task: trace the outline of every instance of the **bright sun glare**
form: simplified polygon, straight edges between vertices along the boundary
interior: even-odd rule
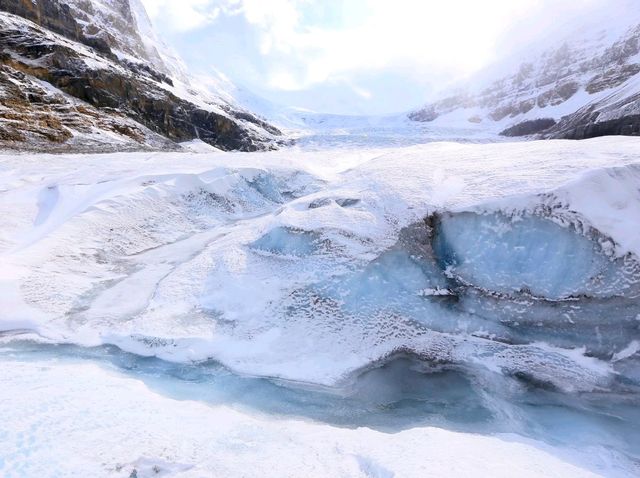
[[[390,91],[414,90],[412,95],[400,93],[393,106],[402,107],[403,100],[416,104],[437,84],[448,83],[476,72],[512,46],[503,38],[525,18],[534,18],[549,7],[557,14],[566,6],[576,9],[595,0],[483,0],[417,1],[413,0],[288,0],[142,0],[154,22],[180,51],[192,70],[204,72],[212,67],[222,70],[236,82],[277,101],[297,100],[305,92],[305,101],[336,85],[349,91],[355,102],[375,104],[383,102]],[[535,29],[535,25],[522,24],[522,28]],[[222,44],[223,48],[209,47]]]

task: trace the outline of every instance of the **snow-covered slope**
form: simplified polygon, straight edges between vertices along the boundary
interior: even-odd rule
[[[640,123],[630,118],[638,114],[632,111],[638,100],[640,71],[640,9],[635,1],[615,0],[585,18],[577,18],[549,36],[543,29],[537,38],[505,60],[466,82],[467,85],[445,98],[411,113],[410,117],[417,121],[432,122],[436,125],[463,126],[497,132],[504,130],[507,135],[515,136],[537,133],[544,130],[552,137],[582,138],[607,134],[640,134]],[[561,126],[552,128],[553,122],[535,122],[546,117],[557,122],[566,117]],[[589,124],[615,121],[615,125],[587,128]],[[622,130],[632,122],[632,129]],[[572,115],[580,110],[580,115]]]
[[[180,63],[156,37],[141,4],[132,0],[61,0],[0,0],[0,39],[3,49],[0,59],[0,78],[6,84],[23,84],[17,90],[33,83],[50,85],[35,96],[24,95],[11,88],[2,90],[0,120],[8,131],[0,139],[2,147],[17,149],[78,150],[82,143],[78,138],[91,132],[93,150],[154,149],[160,146],[177,149],[174,143],[199,139],[222,149],[260,150],[275,147],[280,131],[238,105],[227,93],[218,94],[190,80]],[[64,103],[63,114],[77,103],[93,114],[78,113],[72,123],[51,104],[60,104],[58,98],[75,97]],[[38,134],[32,123],[20,121],[20,116],[32,118],[38,124],[55,123],[57,135]],[[151,131],[167,139],[147,141],[152,135]]]
[[[63,0],[63,3],[70,7],[73,18],[78,24],[85,37],[94,39],[108,45],[112,52],[121,57],[126,56],[133,59],[146,61],[155,66],[160,66],[162,60],[153,47],[148,48],[142,38],[138,28],[138,21],[130,4],[130,0]]]

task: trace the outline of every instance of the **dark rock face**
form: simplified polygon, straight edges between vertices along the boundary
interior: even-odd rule
[[[62,3],[57,0],[39,0],[35,2],[31,0],[0,0],[0,11],[8,12],[25,18],[45,28],[72,40],[80,42],[97,49],[105,53],[111,53],[111,51],[106,43],[98,40],[85,37],[81,28],[74,18],[71,8],[66,4]]]
[[[438,118],[439,114],[435,106],[433,105],[429,105],[419,110],[409,113],[408,118],[414,121],[423,122],[429,122],[433,121]]]
[[[555,137],[566,139],[585,139],[603,136],[613,135],[636,136],[640,136],[640,113],[639,115],[627,116],[618,119],[599,122],[589,122],[585,124],[581,124],[577,125],[570,130]]]
[[[555,120],[551,118],[542,118],[544,119],[539,119],[524,121],[504,130],[499,134],[503,136],[514,137],[531,135],[540,133],[550,128],[556,124]]]
[[[4,65],[5,71],[48,82],[60,91],[80,100],[96,111],[130,118],[145,128],[174,142],[181,142],[198,138],[223,150],[252,151],[275,148],[280,131],[252,114],[223,103],[210,110],[178,96],[170,91],[173,81],[148,61],[137,63],[127,60],[119,60],[111,50],[112,46],[121,51],[140,38],[136,33],[125,42],[111,38],[107,35],[87,35],[92,3],[87,0],[70,0],[73,9],[57,0],[38,0],[37,4],[29,0],[0,0],[0,8],[34,21],[34,23],[0,12],[0,65]],[[127,0],[114,0],[111,5],[115,10],[108,15],[122,19],[123,24],[116,24],[118,30],[127,31],[135,26]],[[17,130],[19,123],[14,123],[12,128],[16,133],[11,136],[15,138],[26,137]],[[71,14],[82,17],[83,29]],[[64,36],[51,35],[48,29]]]
[[[160,149],[167,150],[178,149],[177,145],[164,137],[156,134],[120,113],[113,111],[100,110],[61,94],[53,94],[28,76],[8,66],[0,65],[0,145],[13,149],[19,149],[23,151],[76,152],[147,150]],[[105,138],[102,133],[107,133]]]
[[[602,113],[592,105],[564,118],[555,126],[545,132],[545,137],[553,139],[586,139],[603,136],[612,135],[640,136],[640,112],[635,112],[617,117],[611,117],[609,120],[606,116],[601,119]],[[633,101],[640,106],[640,95],[637,95]]]
[[[555,87],[548,90],[537,97],[536,102],[539,108],[543,108],[550,106],[555,106],[561,104],[571,98],[579,90],[580,86],[577,82],[569,82],[560,84]]]

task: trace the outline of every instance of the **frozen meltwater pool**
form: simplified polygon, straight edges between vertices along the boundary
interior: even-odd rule
[[[123,154],[92,156],[5,156],[0,159],[0,404],[0,437],[6,446],[0,454],[0,474],[8,476],[236,476],[251,469],[283,476],[442,476],[470,476],[633,476],[640,471],[640,235],[640,142],[630,137],[578,142],[559,141],[484,145],[437,143],[400,148],[352,148],[247,154]]]
[[[348,386],[337,389],[316,389],[296,384],[234,374],[217,363],[177,364],[130,354],[109,346],[96,348],[16,342],[0,347],[0,419],[0,435],[4,443],[0,468],[4,476],[145,476],[241,476],[250,465],[253,470],[285,476],[422,476],[450,474],[463,477],[475,472],[485,476],[628,476],[637,470],[639,409],[628,397],[593,394],[576,398],[540,389],[530,390],[497,380],[485,389],[475,379],[460,372],[433,369],[414,357],[399,357],[363,373]]]

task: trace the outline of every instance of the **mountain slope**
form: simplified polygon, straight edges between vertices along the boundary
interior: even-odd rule
[[[90,104],[64,93],[45,82],[4,65],[0,65],[0,147],[25,151],[71,152],[156,150],[176,150],[180,147],[168,139],[154,132],[119,112],[96,108]]]
[[[0,84],[19,86],[0,89],[0,147],[74,151],[86,148],[84,135],[90,134],[94,147],[103,150],[156,149],[179,148],[175,143],[198,139],[224,150],[256,150],[273,148],[280,132],[251,113],[206,91],[192,87],[178,65],[168,64],[156,47],[155,39],[143,41],[135,18],[140,16],[141,6],[134,1],[135,15],[128,0],[0,0]],[[39,134],[38,124],[55,125],[56,134]],[[38,95],[21,94],[30,89],[39,91]],[[75,119],[69,122],[69,113]]]
[[[624,82],[620,87],[607,90],[608,94],[601,99],[589,103],[572,114],[562,118],[560,122],[545,133],[549,138],[583,139],[607,135],[640,135],[640,74],[635,74],[632,78]]]
[[[467,86],[444,98],[409,114],[410,118],[416,121],[481,128],[511,136],[518,136],[543,132],[548,137],[577,139],[610,134],[639,134],[640,125],[634,113],[640,91],[640,11],[630,3],[618,2],[611,18],[590,18],[589,23],[576,25],[562,36],[555,38],[551,47],[548,39],[542,39],[548,44],[534,55],[538,45],[527,45],[519,56],[519,66],[506,68],[498,66],[491,82],[474,79]]]

